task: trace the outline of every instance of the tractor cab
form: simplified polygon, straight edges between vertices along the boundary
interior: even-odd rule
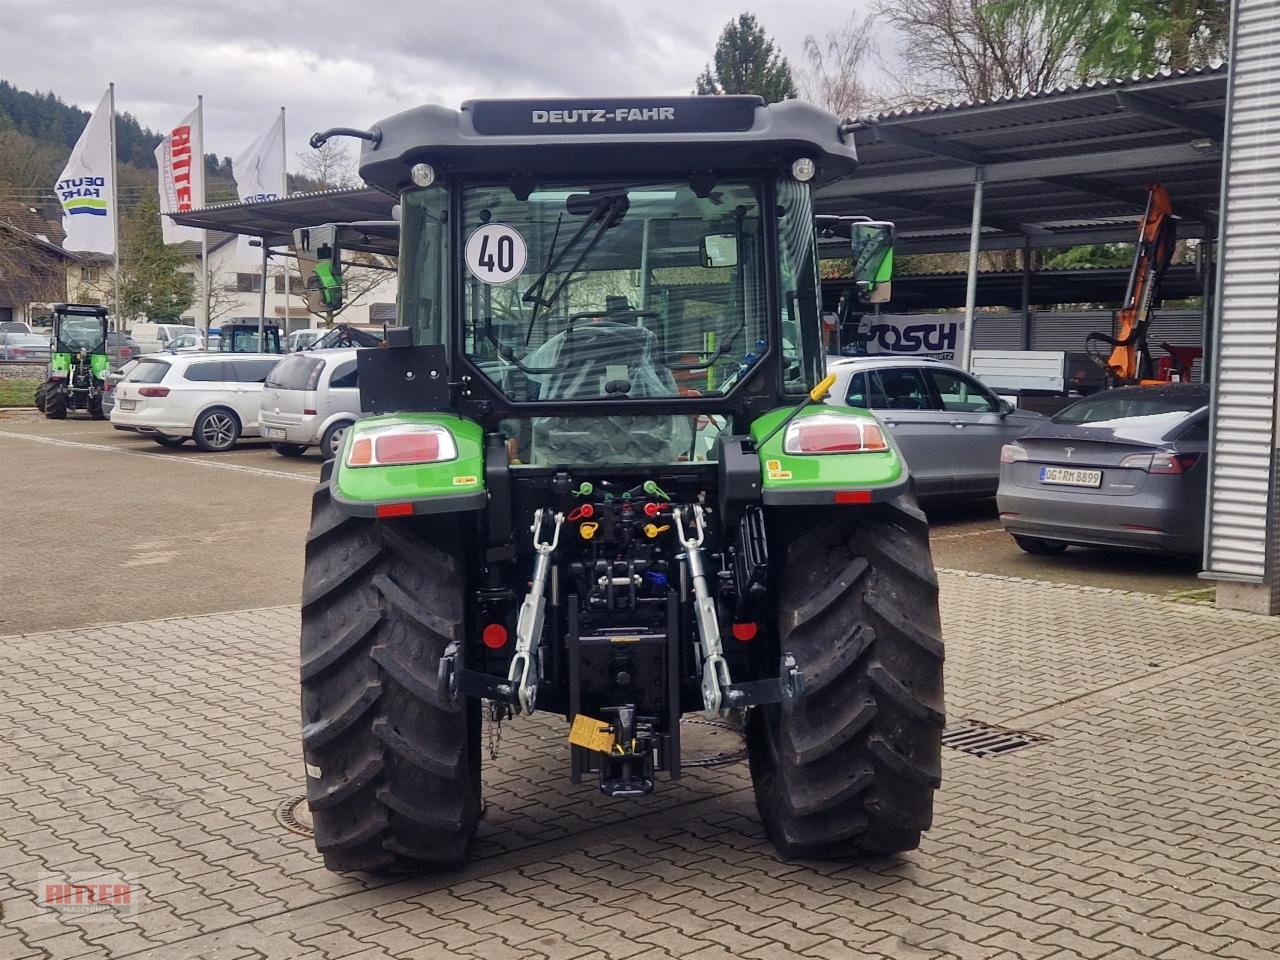
[[[105,378],[109,368],[107,308],[98,305],[54,303],[50,361],[46,381],[38,393],[38,404],[49,419],[64,419],[69,410],[85,410],[94,419],[103,419],[102,398]]]
[[[457,110],[425,105],[388,118],[367,131],[342,128],[312,138],[313,148],[338,135],[362,139],[361,177],[398,198],[398,317],[384,348],[357,353],[362,411],[322,474],[308,543],[302,619],[303,743],[319,846],[334,869],[406,869],[463,859],[481,808],[477,725],[482,702],[493,721],[545,710],[565,719],[572,781],[594,778],[608,797],[638,797],[681,775],[681,717],[745,715],[758,803],[773,842],[791,855],[838,856],[912,848],[927,826],[941,735],[941,644],[925,522],[908,497],[908,472],[888,433],[869,411],[821,403],[830,386],[822,334],[813,188],[855,174],[852,134],[835,116],[804,102],[728,96],[637,99],[470,101]],[[341,302],[343,242],[369,242],[372,231],[330,224],[294,235],[318,307]],[[893,263],[891,224],[840,223],[862,299],[886,296]]]
[[[283,354],[280,325],[270,321],[260,327],[258,320],[249,319],[221,323],[217,346],[218,352],[231,353],[266,353]]]

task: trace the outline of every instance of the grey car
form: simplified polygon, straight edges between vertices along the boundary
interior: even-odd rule
[[[1095,394],[1071,405],[1020,440],[1007,446],[1003,454],[998,503],[1002,524],[1022,549],[1034,554],[1058,554],[1072,544],[1147,550],[1195,556],[1201,552],[1206,494],[1209,386],[1204,384],[1176,383],[1164,385],[1127,387]]]
[[[104,413],[108,418],[115,404],[115,394],[117,385],[135,368],[139,365],[139,359],[132,359],[115,369],[109,370],[104,380],[104,390],[102,398],[102,406]]]
[[[950,364],[928,358],[867,356],[850,358],[829,358],[829,372],[837,377],[826,402],[868,408],[881,419],[897,444],[909,468],[915,492],[921,499],[993,497],[999,482],[1001,448],[1046,420],[1040,414],[1017,409],[999,398],[973,376]]]

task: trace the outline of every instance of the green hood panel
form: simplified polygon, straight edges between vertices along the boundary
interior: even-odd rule
[[[908,480],[907,470],[887,430],[881,426],[891,448],[886,452],[804,455],[786,454],[783,449],[786,430],[781,430],[760,448],[762,487],[765,503],[830,503],[834,491],[872,491],[874,500],[891,498],[904,491]],[[835,415],[861,419],[876,418],[867,410],[818,404],[808,406],[798,414],[797,419],[819,415]],[[776,409],[756,419],[751,426],[751,436],[758,442],[789,414],[792,407]]]
[[[414,513],[431,513],[480,508],[485,503],[484,480],[483,432],[477,423],[446,413],[399,413],[359,419],[346,433],[342,449],[335,460],[332,482],[334,500],[349,512],[372,515],[380,503],[414,504]],[[347,455],[356,440],[376,429],[396,424],[428,424],[442,426],[449,430],[457,447],[457,456],[454,460],[431,464],[355,467],[345,467]]]

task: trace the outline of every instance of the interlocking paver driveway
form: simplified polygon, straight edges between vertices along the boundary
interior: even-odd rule
[[[304,839],[279,826],[273,810],[303,787],[296,741],[296,609],[279,608],[0,638],[0,957],[313,958],[441,957],[780,958],[802,957],[1273,958],[1280,953],[1280,816],[1274,799],[1280,790],[1280,624],[1132,595],[943,572],[950,716],[1011,724],[1053,739],[997,759],[978,759],[947,750],[935,826],[920,850],[906,857],[853,865],[782,862],[773,854],[755,817],[745,765],[700,769],[641,802],[606,801],[590,785],[568,786],[562,724],[544,718],[508,724],[486,776],[489,805],[473,865],[456,874],[392,881],[329,874]],[[137,915],[94,920],[54,918],[36,908],[35,883],[42,874],[107,869],[134,876],[144,894]]]

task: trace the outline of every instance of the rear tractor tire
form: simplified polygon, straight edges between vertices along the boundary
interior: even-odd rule
[[[67,418],[68,408],[68,396],[65,389],[50,386],[46,388],[44,399],[44,413],[47,419],[61,420]]]
[[[327,481],[316,490],[306,550],[302,613],[301,663],[303,746],[307,775],[307,795],[314,821],[316,845],[331,870],[387,873],[423,871],[463,863],[481,814],[479,700],[442,695],[436,686],[439,660],[449,642],[463,638],[465,567],[456,545],[466,541],[454,525],[434,517],[429,527],[410,520],[384,522],[345,515],[336,508]]]
[[[36,390],[34,396],[34,403],[37,409],[43,413],[45,409],[45,399],[47,387],[47,382],[39,385]]]
[[[284,457],[293,458],[301,456],[306,452],[307,448],[305,444],[283,443],[271,443],[272,449],[278,454]]]
[[[794,655],[806,686],[788,713],[777,704],[753,709],[747,727],[749,758],[757,804],[772,842],[783,856],[832,860],[913,850],[932,823],[933,795],[941,780],[941,735],[944,724],[943,659],[937,584],[929,549],[927,521],[910,496],[852,511],[845,514],[787,512],[773,524],[779,546],[773,552],[783,563],[778,581],[780,649]]]

